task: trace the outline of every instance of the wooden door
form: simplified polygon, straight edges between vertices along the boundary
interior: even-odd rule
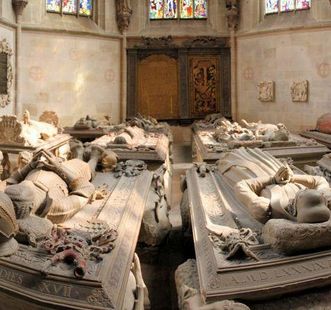
[[[178,69],[177,60],[165,55],[156,54],[158,55],[152,55],[139,62],[138,67],[138,112],[144,115],[152,116],[157,119],[179,119],[178,88]]]

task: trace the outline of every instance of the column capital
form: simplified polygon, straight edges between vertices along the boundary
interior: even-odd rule
[[[12,0],[12,5],[15,11],[16,16],[21,16],[23,12],[24,9],[28,3],[28,0]]]

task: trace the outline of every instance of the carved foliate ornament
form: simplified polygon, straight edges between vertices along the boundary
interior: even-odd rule
[[[129,25],[130,23],[130,19],[132,14],[132,10],[129,5],[128,0],[116,0],[116,9],[117,23],[119,31],[122,33],[128,30]]]
[[[0,44],[0,54],[3,54],[2,53],[7,55],[7,72],[6,76],[7,78],[7,89],[6,93],[0,94],[0,106],[3,107],[10,104],[11,102],[11,90],[13,83],[13,78],[14,76],[12,62],[11,60],[13,53],[12,49],[10,48],[7,40],[3,39]]]
[[[274,101],[274,81],[262,81],[257,85],[258,89],[258,99],[262,102],[270,102]]]
[[[294,81],[292,84],[291,88],[291,92],[292,102],[307,102],[308,100],[308,81],[306,80],[302,81]]]
[[[156,37],[146,37],[142,36],[141,39],[141,43],[135,45],[137,46],[134,47],[139,48],[170,48],[175,46],[173,40],[172,36],[168,35],[170,36]]]
[[[226,41],[224,38],[208,36],[199,36],[192,40],[193,39],[191,39],[184,42],[183,45],[184,47],[193,48],[193,47],[198,48],[204,48],[213,47],[218,48],[226,46]]]

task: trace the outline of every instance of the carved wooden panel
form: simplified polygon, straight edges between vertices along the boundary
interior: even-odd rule
[[[179,117],[178,92],[178,69],[177,60],[169,57],[163,54],[155,54],[157,55],[152,55],[140,61],[138,65],[138,112],[144,115],[148,115],[158,119],[174,119]]]
[[[189,91],[191,111],[191,116],[196,117],[201,117],[211,113],[217,113],[220,109],[220,59],[218,55],[206,55],[202,56],[189,56]]]

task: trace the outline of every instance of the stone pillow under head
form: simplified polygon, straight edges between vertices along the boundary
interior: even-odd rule
[[[327,248],[331,247],[331,220],[321,223],[299,223],[283,219],[271,219],[263,226],[262,235],[264,242],[270,244],[275,251],[289,255],[294,255],[301,252],[323,248]]]

